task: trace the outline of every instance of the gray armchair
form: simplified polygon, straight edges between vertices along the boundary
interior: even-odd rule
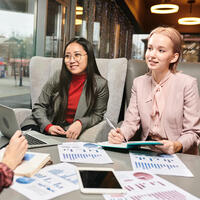
[[[109,97],[107,109],[105,116],[115,123],[117,124],[120,111],[122,100],[125,83],[126,74],[127,68],[127,58],[117,58],[115,59],[96,59],[98,68],[102,76],[108,80],[109,93]],[[51,77],[56,70],[61,69],[62,62],[62,58],[52,58],[35,56],[31,58],[30,65],[30,89],[32,104],[33,105],[36,101],[40,94],[42,88],[48,79],[50,77]],[[86,130],[78,139],[82,141],[97,142],[102,141],[103,137],[101,135],[106,126],[106,121],[104,120],[98,124]],[[19,124],[21,124],[25,118],[31,114],[31,109],[16,108],[15,111],[17,118]]]

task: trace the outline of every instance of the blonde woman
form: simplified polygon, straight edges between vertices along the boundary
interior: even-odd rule
[[[163,143],[163,145],[157,145],[153,149],[157,151],[169,154],[180,152],[194,154],[198,154],[198,146],[200,142],[200,106],[198,88],[196,79],[177,71],[177,64],[181,56],[181,52],[182,38],[180,34],[176,29],[169,27],[158,27],[151,32],[148,39],[148,45],[145,57],[149,72],[146,74],[137,78],[133,81],[132,92],[130,103],[125,115],[125,119],[121,127],[109,132],[108,140],[112,143],[120,143],[133,137],[141,124],[142,128],[141,140],[157,140]]]

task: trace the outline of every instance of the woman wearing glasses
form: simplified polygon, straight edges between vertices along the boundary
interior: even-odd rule
[[[84,130],[93,126],[101,121],[105,112],[106,112],[109,94],[107,82],[100,74],[96,63],[92,46],[90,42],[83,38],[74,38],[69,41],[65,47],[61,71],[57,71],[49,81],[45,84],[39,97],[32,110],[32,116],[26,119],[22,124],[22,129],[24,130],[31,129],[53,135],[64,135],[69,138],[77,139]]]

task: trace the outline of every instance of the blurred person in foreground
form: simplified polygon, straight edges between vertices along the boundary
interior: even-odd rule
[[[0,163],[0,193],[3,189],[4,188],[9,187],[12,183],[14,174],[13,170],[21,163],[24,156],[27,150],[28,146],[27,140],[26,140],[21,131],[16,131],[16,132],[12,137],[10,140],[9,144],[6,146],[4,154],[1,162]]]

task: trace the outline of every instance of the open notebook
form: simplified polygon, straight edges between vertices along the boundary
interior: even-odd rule
[[[107,141],[106,142],[102,142],[98,143],[97,144],[103,147],[110,148],[114,148],[127,149],[131,149],[141,146],[145,146],[160,145],[164,145],[160,142],[156,141],[131,141],[119,144],[112,144]]]
[[[26,153],[22,161],[16,168],[14,171],[15,175],[21,176],[25,176],[30,177],[34,175],[36,173],[50,161],[50,154],[46,153],[30,152],[26,152]],[[0,161],[2,160],[4,152],[5,152],[5,148],[4,148],[0,150]]]

